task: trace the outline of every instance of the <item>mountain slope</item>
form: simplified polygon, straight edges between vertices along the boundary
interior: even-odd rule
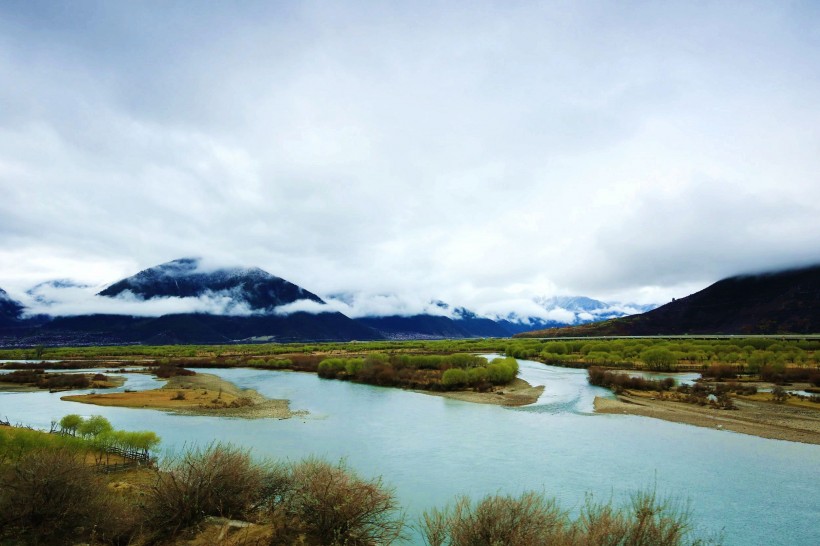
[[[163,297],[191,298],[220,295],[229,296],[236,305],[244,304],[252,311],[271,311],[276,307],[299,300],[308,300],[320,303],[324,303],[318,296],[294,284],[258,268],[231,268],[205,269],[198,258],[184,258],[165,263],[142,271],[133,276],[117,282],[100,292],[100,296],[114,297],[121,296],[127,291],[144,300]]]
[[[18,322],[21,316],[24,306],[12,298],[0,287],[0,326],[12,325]]]
[[[205,269],[199,259],[185,258],[152,267],[113,284],[96,296],[110,300],[114,310],[119,299],[127,304],[121,314],[87,314],[50,318],[45,323],[31,324],[24,330],[5,328],[0,334],[3,345],[49,345],[142,343],[147,344],[196,343],[227,343],[263,340],[284,342],[299,341],[338,341],[383,339],[378,333],[338,312],[309,313],[305,312],[280,313],[279,306],[305,300],[319,304],[324,303],[318,296],[296,285],[257,268],[235,268]],[[174,297],[184,303],[184,298],[208,300],[214,305],[205,306],[210,312],[169,312],[160,316],[131,316],[125,309],[132,311],[144,301],[164,299],[175,303]],[[34,290],[32,297],[41,294]]]
[[[721,280],[701,291],[645,313],[598,323],[550,330],[542,330],[521,334],[522,337],[590,336],[605,335],[648,335],[816,333],[820,332],[820,265],[791,270],[753,275],[741,275]]]

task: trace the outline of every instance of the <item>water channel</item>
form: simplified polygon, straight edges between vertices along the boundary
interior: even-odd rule
[[[100,407],[59,400],[61,393],[33,392],[0,393],[0,417],[41,428],[68,413],[105,415],[117,429],[155,431],[161,436],[163,449],[173,451],[218,440],[249,448],[255,456],[297,460],[310,455],[342,460],[366,477],[382,475],[386,484],[393,485],[412,522],[423,509],[443,505],[462,493],[476,498],[491,493],[517,493],[531,488],[557,498],[567,508],[580,509],[588,492],[599,500],[625,501],[637,489],[655,488],[660,495],[670,494],[689,501],[695,521],[705,531],[725,531],[725,545],[777,544],[808,545],[820,544],[820,446],[780,441],[626,415],[593,415],[594,396],[609,396],[609,392],[587,384],[585,370],[566,369],[520,360],[522,379],[547,387],[537,403],[520,409],[467,403],[413,392],[320,379],[314,374],[244,369],[204,370],[273,398],[290,398],[292,409],[308,410],[304,418],[249,420],[175,415],[153,410]],[[119,390],[152,388],[160,383],[145,374],[125,374],[128,380]]]

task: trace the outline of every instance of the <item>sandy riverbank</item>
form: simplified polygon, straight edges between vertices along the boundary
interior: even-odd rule
[[[626,394],[614,399],[596,397],[594,403],[596,413],[638,415],[698,426],[732,431],[767,438],[814,444],[820,444],[820,411],[781,404],[738,398],[733,399],[738,410],[722,410],[681,402],[653,399],[649,397]]]
[[[544,390],[544,386],[538,386],[534,387],[522,379],[516,379],[510,384],[502,387],[498,387],[495,391],[489,392],[461,391],[440,392],[432,391],[415,391],[426,394],[475,403],[490,404],[505,406],[522,406],[535,403]]]
[[[160,389],[133,392],[63,396],[62,400],[106,406],[158,409],[183,414],[251,418],[274,418],[283,419],[307,414],[302,411],[290,411],[288,400],[279,400],[269,399],[253,390],[244,390],[216,375],[199,373],[192,376],[174,376]]]

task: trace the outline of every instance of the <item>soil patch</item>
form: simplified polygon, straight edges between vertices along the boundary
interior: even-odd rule
[[[483,392],[467,391],[455,391],[441,392],[420,390],[416,392],[469,402],[505,406],[523,406],[536,402],[544,390],[544,386],[533,386],[521,379],[518,378],[508,385],[497,387],[492,391]]]
[[[616,399],[596,397],[594,403],[596,413],[639,415],[698,426],[732,431],[767,438],[814,444],[820,444],[820,410],[743,398],[733,398],[738,410],[723,410],[686,403],[630,394],[622,394]]]
[[[289,407],[289,401],[268,399],[254,390],[242,389],[231,383],[211,374],[198,373],[192,376],[177,376],[170,378],[162,388],[143,391],[118,393],[63,396],[62,400],[106,406],[159,409],[187,415],[214,415],[244,418],[274,418],[283,419],[298,415],[303,415],[307,412],[292,412]]]

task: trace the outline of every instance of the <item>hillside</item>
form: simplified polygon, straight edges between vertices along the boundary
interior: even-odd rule
[[[243,304],[253,311],[261,310],[272,311],[275,307],[301,300],[306,300],[323,303],[318,296],[292,283],[258,268],[205,268],[198,258],[181,258],[142,271],[132,276],[117,282],[100,292],[99,296],[116,297],[128,292],[140,298],[147,300],[155,298],[172,297],[186,298],[219,295],[227,295],[237,304]]]
[[[753,334],[820,333],[820,265],[800,269],[751,275],[740,275],[719,281],[703,290],[645,313],[591,324],[523,333],[520,337],[607,336],[624,335]]]
[[[0,290],[0,326],[6,326],[16,324],[23,310],[23,306],[18,302],[10,297],[1,287]]]
[[[318,296],[296,285],[257,268],[205,268],[199,259],[185,258],[154,266],[113,284],[96,295],[114,307],[157,300],[168,302],[202,301],[211,312],[169,312],[156,316],[132,316],[133,305],[116,314],[106,313],[79,314],[71,316],[42,317],[38,320],[21,321],[16,319],[23,307],[0,294],[0,321],[8,315],[6,323],[0,323],[0,346],[131,344],[201,344],[255,341],[338,341],[383,339],[380,334],[338,312],[309,313],[305,312],[280,313],[278,307],[297,302],[324,303]],[[70,286],[64,280],[50,285],[57,287]],[[35,291],[30,294],[36,300],[39,293]]]

